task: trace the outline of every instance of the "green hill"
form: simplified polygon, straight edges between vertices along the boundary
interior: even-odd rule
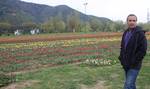
[[[41,4],[37,4],[25,2],[18,0],[0,0],[0,22],[8,22],[12,24],[21,24],[27,22],[41,23],[45,22],[49,20],[55,16],[59,16],[62,20],[66,22],[67,18],[67,16],[71,15],[76,13],[79,17],[81,22],[82,21],[87,21],[94,18],[103,22],[112,21],[106,18],[93,16],[89,16],[82,13],[69,7],[65,5],[61,5],[53,7],[51,6]]]

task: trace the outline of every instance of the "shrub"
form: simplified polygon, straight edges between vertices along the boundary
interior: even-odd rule
[[[3,74],[5,73],[0,73],[0,87],[5,86],[15,81],[15,76],[9,75]]]

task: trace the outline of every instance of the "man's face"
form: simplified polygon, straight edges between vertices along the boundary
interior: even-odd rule
[[[127,19],[127,23],[129,28],[133,28],[136,27],[137,22],[137,18],[134,16],[129,16]]]

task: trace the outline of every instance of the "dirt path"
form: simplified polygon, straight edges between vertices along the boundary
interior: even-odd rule
[[[32,86],[32,85],[40,82],[36,80],[29,80],[27,81],[26,81],[18,83],[14,83],[9,85],[5,87],[0,88],[1,89],[24,89],[26,87]]]
[[[24,89],[25,87],[29,87],[37,83],[39,83],[39,81],[35,80],[27,80],[29,81],[25,81],[18,83],[14,83],[9,85],[5,87],[0,88],[1,89]],[[106,86],[104,86],[104,81],[98,81],[96,85],[92,86],[83,85],[79,85],[81,86],[81,89],[108,89],[108,87]]]
[[[81,89],[108,89],[108,87],[106,86],[104,86],[104,81],[98,81],[96,85],[90,87],[86,85],[81,85]]]

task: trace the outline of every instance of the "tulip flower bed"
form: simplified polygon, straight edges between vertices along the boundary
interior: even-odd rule
[[[10,77],[6,76],[8,74],[8,75],[13,72],[18,72],[23,71],[34,70],[39,68],[48,67],[58,66],[66,64],[71,64],[80,63],[84,65],[95,66],[107,66],[112,65],[118,62],[117,56],[118,57],[120,41],[121,39],[120,34],[116,34],[114,33],[109,35],[107,32],[106,36],[102,35],[103,36],[95,35],[83,35],[83,37],[79,35],[77,36],[73,36],[69,35],[68,37],[66,35],[66,39],[64,36],[55,36],[51,37],[56,39],[54,40],[53,40],[48,37],[45,40],[45,36],[40,38],[40,34],[37,39],[37,37],[35,37],[36,41],[32,39],[35,39],[31,37],[30,36],[30,40],[28,37],[21,40],[20,38],[7,38],[7,41],[5,38],[1,38],[0,41],[1,42],[0,47],[0,77],[1,75],[7,79],[3,79],[6,80]],[[60,37],[64,37],[63,39],[58,38]],[[147,38],[150,38],[148,34]],[[67,38],[69,37],[71,37],[71,38]],[[7,74],[6,75],[2,75],[5,74]],[[43,38],[42,40],[40,39]],[[4,39],[6,40],[1,40]],[[25,42],[28,41],[30,42]],[[7,42],[9,43],[4,43]]]
[[[111,36],[112,38],[110,39],[109,35],[108,38],[103,36],[99,38],[90,38],[91,35],[88,34],[87,37],[89,36],[89,38],[72,39],[60,40],[60,39],[52,41],[45,41],[47,40],[35,42],[31,39],[28,39],[31,41],[24,43],[19,43],[21,41],[18,41],[18,43],[14,43],[15,42],[19,39],[15,38],[8,38],[4,41],[9,41],[9,39],[13,39],[13,42],[8,44],[9,43],[4,43],[6,42],[0,44],[0,69],[6,72],[13,71],[17,71],[21,70],[32,69],[43,66],[55,66],[55,65],[71,63],[78,62],[88,59],[93,59],[90,57],[97,58],[101,56],[99,55],[102,55],[101,49],[109,49],[109,45],[106,45],[104,42],[113,41],[117,41],[121,39],[115,34],[117,36],[112,37],[112,34]],[[72,36],[72,38],[76,38],[76,36]],[[92,36],[93,37],[94,37],[93,33]],[[32,38],[34,39],[34,37],[30,37]],[[80,37],[80,35],[77,36]],[[40,37],[41,36],[37,37],[40,38]],[[58,37],[56,36],[55,36],[56,38]],[[1,42],[3,41],[2,39]]]
[[[34,40],[28,39],[31,41],[23,43],[24,41],[20,43],[20,40],[17,44],[16,41],[18,40],[17,38],[12,41],[14,42],[9,43],[5,43],[5,42],[0,44],[0,70],[1,70],[8,73],[14,71],[30,70],[49,66],[54,66],[71,63],[76,63],[81,62],[87,64],[99,66],[97,65],[110,65],[118,61],[113,59],[117,59],[118,52],[119,48],[119,43],[121,39],[119,35],[120,35],[120,33],[106,34],[106,37],[104,37],[104,32],[103,35],[98,37],[93,38],[95,34],[89,35],[85,35],[79,39],[73,39],[77,36],[72,35],[72,39],[60,40],[59,38],[58,40],[46,41],[47,40],[34,42]],[[58,37],[64,37],[62,36],[54,36],[57,38]],[[148,40],[150,38],[148,34],[147,36]],[[29,37],[33,39],[35,38],[33,37]],[[6,41],[6,42],[9,41],[9,38]],[[40,38],[40,35],[39,36],[38,38]],[[96,36],[98,36],[97,33]],[[12,38],[10,38],[10,39],[14,39]],[[71,36],[70,34],[69,37]]]
[[[47,66],[54,66],[62,64],[74,63],[84,61],[95,59],[99,59],[101,60],[105,55],[113,53],[112,52],[111,45],[107,44],[107,43],[111,41],[120,40],[119,38],[110,39],[106,39],[91,38],[87,39],[81,39],[65,40],[41,42],[20,43],[2,44],[0,46],[0,67],[4,72],[8,72],[26,70],[33,69],[42,67]]]

